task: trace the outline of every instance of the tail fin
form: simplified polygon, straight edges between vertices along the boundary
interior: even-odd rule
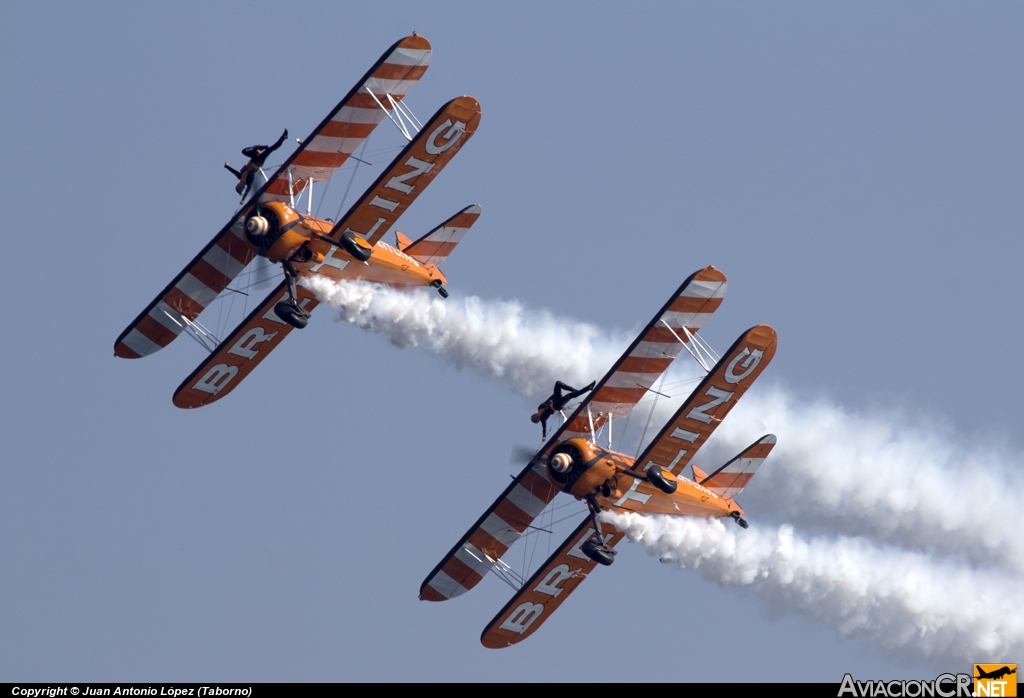
[[[469,229],[477,221],[482,209],[479,205],[471,205],[453,216],[437,227],[419,239],[403,248],[400,237],[399,248],[405,253],[422,263],[437,265],[444,262]]]
[[[719,495],[733,496],[741,493],[763,462],[777,442],[775,435],[769,434],[761,438],[707,477],[699,468],[693,468],[696,482]]]

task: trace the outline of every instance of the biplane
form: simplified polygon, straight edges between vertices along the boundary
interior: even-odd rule
[[[467,207],[414,242],[397,231],[394,247],[381,239],[476,131],[482,111],[477,100],[467,95],[449,101],[423,125],[401,101],[426,71],[433,51],[426,38],[413,33],[392,46],[270,177],[260,169],[250,195],[228,222],[115,341],[115,357],[138,358],[155,353],[186,331],[212,353],[178,388],[172,400],[177,407],[194,408],[216,401],[232,391],[294,328],[303,328],[318,301],[313,293],[296,282],[318,274],[333,279],[358,279],[398,286],[430,286],[447,298],[446,278],[438,268],[481,214],[480,206]],[[337,222],[311,215],[314,185],[324,184],[351,156],[385,118],[392,120],[409,142],[390,165]],[[221,342],[197,320],[204,309],[223,293],[248,264],[260,258],[282,268],[284,280]]]
[[[767,434],[710,474],[693,465],[691,479],[681,472],[775,355],[777,340],[775,329],[761,324],[743,333],[720,360],[696,332],[721,303],[728,285],[724,273],[711,266],[690,275],[623,354],[503,492],[427,577],[420,589],[421,600],[442,601],[459,596],[475,586],[490,571],[509,570],[502,557],[561,492],[587,503],[588,513],[571,534],[530,578],[521,583],[516,594],[485,628],[480,641],[488,648],[501,648],[520,642],[537,630],[598,564],[611,565],[623,533],[603,526],[598,515],[603,511],[684,516],[729,517],[745,529],[744,509],[733,498],[741,493],[776,443],[776,436]],[[707,372],[695,390],[636,458],[612,449],[612,423],[630,414],[685,347]]]

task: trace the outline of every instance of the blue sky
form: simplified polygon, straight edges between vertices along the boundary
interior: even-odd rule
[[[896,662],[865,641],[838,639],[831,628],[661,566],[634,548],[589,583],[527,644],[495,653],[478,645],[479,633],[510,593],[495,579],[449,604],[417,602],[419,582],[508,481],[508,447],[535,439],[530,400],[415,350],[401,351],[320,311],[223,402],[191,413],[173,408],[170,394],[203,357],[186,339],[143,361],[114,360],[111,346],[122,329],[228,219],[236,199],[223,161],[241,162],[240,148],[274,139],[283,127],[303,138],[391,43],[415,30],[433,42],[434,62],[407,102],[424,119],[449,98],[471,93],[484,107],[479,132],[398,225],[413,238],[471,202],[483,205],[484,215],[445,267],[454,294],[509,299],[611,329],[638,329],[691,271],[715,263],[730,279],[729,297],[703,333],[721,351],[744,329],[765,321],[779,330],[779,353],[764,378],[807,400],[827,398],[860,415],[897,411],[967,447],[976,443],[1003,449],[1019,465],[1022,375],[1013,360],[1023,341],[1020,321],[1024,77],[1023,8],[1003,4],[459,4],[453,3],[84,5],[8,3],[0,10],[0,120],[5,157],[0,189],[7,222],[2,384],[5,457],[0,476],[0,677],[9,680],[780,680],[933,677],[943,666]],[[641,660],[598,671],[586,656],[624,650]],[[401,141],[386,122],[374,137],[381,164]],[[655,589],[676,601],[669,613],[647,606],[639,599]]]

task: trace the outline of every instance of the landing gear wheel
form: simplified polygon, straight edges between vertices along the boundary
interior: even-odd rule
[[[447,290],[442,286],[442,280],[436,279],[430,283],[430,286],[434,287],[442,298],[448,298],[449,294]]]
[[[281,301],[275,305],[274,310],[275,314],[283,321],[299,329],[306,327],[310,313],[291,302]]]
[[[608,546],[600,543],[596,538],[589,538],[581,547],[581,551],[589,558],[603,565],[608,566],[614,562],[614,558],[616,551]]]
[[[340,238],[340,244],[342,248],[358,261],[365,262],[372,256],[373,249],[367,241],[356,235],[352,231],[348,231]]]
[[[647,479],[659,489],[667,494],[672,494],[677,490],[678,482],[670,480],[666,477],[663,469],[660,466],[652,465],[647,472]]]
[[[739,512],[734,511],[730,515],[741,528],[746,529],[749,527],[748,522],[740,516]]]

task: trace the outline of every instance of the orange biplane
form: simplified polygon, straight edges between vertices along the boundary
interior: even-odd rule
[[[776,443],[774,435],[766,435],[710,475],[693,466],[693,479],[682,477],[682,470],[775,355],[777,340],[775,329],[763,324],[747,330],[713,366],[709,361],[715,357],[695,333],[722,302],[727,280],[720,270],[709,266],[688,278],[591,392],[529,462],[525,468],[421,584],[420,599],[438,602],[464,594],[493,569],[508,581],[510,567],[501,558],[561,491],[587,503],[589,512],[567,539],[528,580],[520,580],[518,592],[485,629],[480,640],[486,647],[499,648],[518,643],[535,631],[598,564],[611,565],[622,532],[603,529],[597,514],[605,511],[694,516],[730,517],[746,529],[743,510],[732,497],[741,492]],[[707,376],[637,458],[611,450],[612,420],[628,415],[685,347],[702,364]],[[597,444],[603,430],[608,447]]]
[[[414,242],[397,231],[395,247],[380,239],[476,131],[482,113],[477,99],[466,95],[446,103],[422,128],[402,100],[428,68],[432,51],[427,39],[414,34],[392,45],[363,78],[269,178],[260,170],[251,196],[222,229],[115,341],[115,356],[129,359],[147,356],[163,348],[185,330],[212,353],[178,388],[172,400],[177,407],[191,408],[209,404],[230,392],[294,328],[303,328],[318,301],[311,292],[295,283],[304,277],[321,275],[334,279],[360,279],[393,285],[430,286],[447,298],[446,279],[436,265],[444,261],[479,216],[480,206],[469,206]],[[410,142],[337,223],[311,215],[314,183],[325,183],[346,161],[385,117],[392,119]],[[221,342],[196,319],[252,261],[261,257],[283,268],[284,280]],[[305,214],[296,205],[305,193]]]

